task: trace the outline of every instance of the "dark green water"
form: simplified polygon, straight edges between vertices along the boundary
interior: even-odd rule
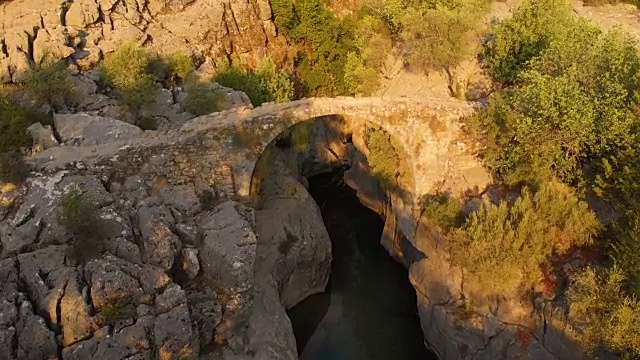
[[[435,360],[435,356],[425,349],[417,312],[415,292],[409,281],[406,269],[392,259],[379,243],[384,224],[378,215],[360,204],[354,191],[345,185],[340,185],[333,181],[333,174],[322,174],[309,179],[310,192],[322,210],[322,215],[333,245],[333,256],[331,280],[325,293],[312,296],[290,310],[289,315],[292,320],[301,360]]]

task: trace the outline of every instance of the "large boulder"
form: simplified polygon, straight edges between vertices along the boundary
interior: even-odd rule
[[[266,269],[271,269],[279,285],[281,302],[286,308],[290,308],[309,296],[325,290],[331,270],[331,241],[324,225],[320,210],[314,200],[304,187],[294,179],[290,179],[288,196],[275,197],[265,202],[261,209],[256,214],[258,228],[260,253],[262,258],[259,270],[263,273],[271,273]]]
[[[74,145],[98,145],[120,140],[129,140],[140,136],[143,131],[138,127],[115,119],[89,115],[85,113],[80,113],[76,114],[54,114],[54,123],[61,140],[66,143]]]
[[[233,201],[228,201],[217,206],[198,223],[203,235],[202,242],[199,248],[199,254],[202,276],[210,281],[211,285],[218,289],[218,296],[224,299],[226,314],[224,326],[219,327],[220,336],[229,338],[246,320],[252,305],[254,290],[254,265],[256,257],[257,236],[254,232],[255,222],[255,215],[253,210]]]

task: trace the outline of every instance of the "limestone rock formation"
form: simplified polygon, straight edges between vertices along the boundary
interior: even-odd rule
[[[316,204],[307,193],[303,177],[343,165],[351,167],[343,180],[358,190],[360,200],[385,217],[385,229],[380,243],[407,268],[418,297],[418,307],[426,343],[444,359],[583,359],[582,350],[570,341],[573,328],[558,298],[534,297],[529,303],[509,294],[489,297],[462,278],[460,270],[450,263],[446,243],[421,217],[420,198],[437,190],[479,194],[491,184],[491,176],[474,157],[473,146],[462,139],[460,118],[474,110],[474,104],[453,100],[362,99],[342,98],[334,99],[307,99],[285,104],[268,104],[254,109],[238,108],[189,120],[178,130],[141,132],[115,120],[93,121],[94,115],[57,115],[56,128],[65,145],[52,147],[27,159],[35,170],[24,183],[0,187],[0,356],[7,359],[151,359],[296,359],[297,353],[290,323],[285,311],[308,295],[322,290],[328,278],[331,256],[330,243]],[[100,224],[108,225],[99,253],[84,262],[73,257],[78,237],[58,221],[62,199],[74,189],[92,196]],[[385,130],[395,141],[395,150],[402,153],[402,174],[392,190],[385,191],[373,177],[367,133],[373,128]],[[307,119],[321,119],[307,127]]]
[[[106,54],[111,53],[121,42],[132,41],[148,43],[167,53],[179,51],[195,55],[203,60],[231,56],[255,63],[266,54],[268,45],[276,36],[269,0],[225,0],[217,1],[205,0],[133,1],[116,0],[78,0],[69,2],[24,0],[14,0],[0,4],[2,8],[0,38],[3,50],[0,54],[0,82],[17,82],[28,67],[28,61],[40,61],[46,53],[61,58],[69,57],[84,69],[92,67]]]
[[[108,143],[121,139],[132,139],[138,137],[143,132],[140,128],[112,118],[105,118],[97,116],[93,116],[83,113],[76,114],[56,114],[54,117],[54,123],[62,141],[68,143],[79,145],[95,145]]]
[[[252,210],[234,202],[223,202],[213,209],[203,207],[193,184],[166,188],[156,193],[152,187],[139,178],[126,179],[123,185],[113,185],[108,192],[99,179],[91,175],[77,176],[64,171],[33,178],[24,184],[24,194],[11,215],[1,221],[2,258],[0,265],[0,337],[2,359],[55,359],[59,360],[96,358],[113,359],[138,358],[199,359],[200,344],[205,347],[221,341],[234,344],[230,354],[246,351],[244,328],[253,310],[253,269],[256,239]],[[102,253],[82,264],[68,252],[75,240],[57,221],[64,195],[77,188],[96,201],[101,222],[108,222],[113,231],[102,239],[106,246]],[[204,236],[202,243],[195,241],[185,244],[173,232],[177,219],[201,224],[193,231]],[[174,270],[181,267],[188,276],[174,278]]]

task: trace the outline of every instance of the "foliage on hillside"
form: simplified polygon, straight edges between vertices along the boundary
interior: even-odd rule
[[[525,3],[511,19],[498,26],[494,39],[488,44],[487,63],[497,79],[513,86],[493,98],[488,107],[472,120],[471,127],[486,142],[485,160],[509,183],[545,181],[552,177],[557,177],[569,183],[581,185],[587,180],[587,172],[602,168],[621,150],[632,147],[637,138],[635,130],[637,121],[633,112],[640,73],[640,57],[629,39],[618,32],[603,33],[582,21],[573,19],[561,0],[545,0]],[[543,28],[552,23],[551,29],[536,29],[538,21]],[[531,34],[542,37],[534,40],[530,39]]]
[[[615,267],[606,270],[589,268],[575,277],[575,283],[568,294],[571,305],[571,315],[580,321],[583,328],[580,340],[583,346],[587,349],[594,350],[599,346],[603,345],[621,355],[621,358],[628,359],[637,357],[640,353],[640,302],[634,297],[629,297],[624,295],[625,272],[619,268]]]
[[[598,236],[599,247],[605,250],[604,262],[577,275],[570,297],[572,313],[581,321],[581,341],[591,349],[602,346],[627,357],[640,356],[638,325],[640,321],[640,307],[636,299],[640,292],[640,222],[637,216],[640,191],[637,185],[640,180],[640,138],[640,55],[630,38],[616,30],[605,32],[574,16],[569,4],[562,0],[524,1],[511,18],[497,25],[484,50],[484,60],[488,70],[506,89],[491,98],[487,107],[470,120],[470,130],[484,143],[483,158],[507,184],[527,183],[541,187],[556,178],[575,187],[581,195],[592,192],[610,201],[622,216]],[[590,224],[583,219],[571,233],[578,234]],[[490,226],[477,223],[478,230]],[[485,216],[483,222],[493,221],[491,217]],[[545,234],[550,231],[546,227],[540,231]],[[510,259],[515,263],[526,258]],[[508,239],[510,235],[506,234],[501,239]]]
[[[27,131],[28,126],[36,122],[49,123],[50,119],[47,115],[19,104],[8,95],[0,94],[0,153],[9,152],[13,152],[31,146],[32,142],[31,138]]]
[[[209,114],[227,109],[228,105],[227,95],[220,88],[214,88],[212,85],[202,81],[196,80],[191,80],[184,86],[187,94],[183,106],[184,110],[198,116]]]
[[[554,254],[562,255],[574,247],[590,244],[599,227],[599,223],[595,215],[585,202],[579,200],[570,188],[561,184],[552,183],[543,185],[535,194],[526,188],[512,206],[503,201],[500,205],[489,205],[472,214],[462,228],[451,236],[452,250],[455,261],[462,265],[467,272],[467,276],[497,291],[509,291],[518,287],[529,288],[539,282],[542,277],[540,266]]]
[[[152,101],[160,84],[166,87],[176,86],[182,83],[193,69],[193,60],[184,54],[178,53],[162,56],[156,52],[133,43],[125,43],[116,49],[116,51],[106,57],[100,67],[103,82],[108,86],[116,90],[118,98],[123,106],[135,116],[139,117],[141,110]]]
[[[354,47],[353,42],[354,19],[350,17],[341,19],[323,5],[322,0],[273,0],[272,6],[277,29],[291,40],[290,41],[297,47],[298,54],[295,65],[296,77],[301,81],[304,96],[332,96],[344,94],[347,92],[344,80],[344,69],[348,54]]]
[[[389,133],[379,128],[370,128],[367,132],[366,144],[368,148],[369,152],[367,159],[370,167],[373,173],[378,179],[381,185],[386,189],[391,189],[397,184],[398,178],[401,175],[400,170],[400,164],[399,153],[393,143]]]
[[[78,263],[85,263],[101,254],[106,248],[107,230],[103,220],[100,216],[97,202],[91,196],[76,189],[67,194],[62,200],[58,221],[72,236],[73,244],[69,250],[68,256]]]
[[[267,57],[263,59],[255,70],[250,70],[241,65],[224,62],[218,66],[219,68],[214,76],[214,80],[221,85],[240,91],[245,92],[254,106],[258,106],[265,102],[286,102],[292,100],[294,96],[294,86],[289,73],[278,68],[274,61],[271,58]]]
[[[32,64],[30,69],[25,74],[23,78],[24,85],[23,88],[32,98],[41,104],[47,104],[56,110],[76,99],[78,95],[71,78],[70,74],[67,70],[67,63],[62,60],[58,60],[47,55],[39,64]]]

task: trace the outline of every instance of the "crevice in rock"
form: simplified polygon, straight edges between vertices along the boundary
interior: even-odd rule
[[[31,206],[25,215],[19,220],[15,223],[15,228],[19,228],[23,226],[31,220],[35,218],[35,215],[36,211],[35,206]]]
[[[96,25],[100,23],[106,23],[106,17],[101,5],[99,3],[97,7],[98,15],[97,20],[91,25]]]
[[[63,144],[64,143],[60,134],[57,129],[55,121],[51,121],[51,124],[50,124],[52,131],[52,133],[55,139],[59,144]]]
[[[66,16],[70,8],[73,3],[73,0],[67,0],[61,4],[61,7],[59,12],[60,14],[60,25],[65,26],[67,26]]]
[[[66,293],[66,289],[68,285],[69,281],[67,280],[62,287],[62,292],[58,298],[57,297],[56,306],[56,320],[57,324],[49,324],[49,327],[54,330],[55,333],[58,334],[62,333],[62,313],[61,304],[64,297]]]
[[[27,37],[27,50],[25,54],[30,62],[32,63],[35,61],[34,58],[34,42],[36,39],[38,31],[36,26],[32,29],[34,30],[34,35],[31,35],[29,32],[25,31],[24,33]]]
[[[0,40],[0,50],[1,50],[3,55],[7,58],[9,57],[8,47],[7,47],[5,39],[4,38]]]

